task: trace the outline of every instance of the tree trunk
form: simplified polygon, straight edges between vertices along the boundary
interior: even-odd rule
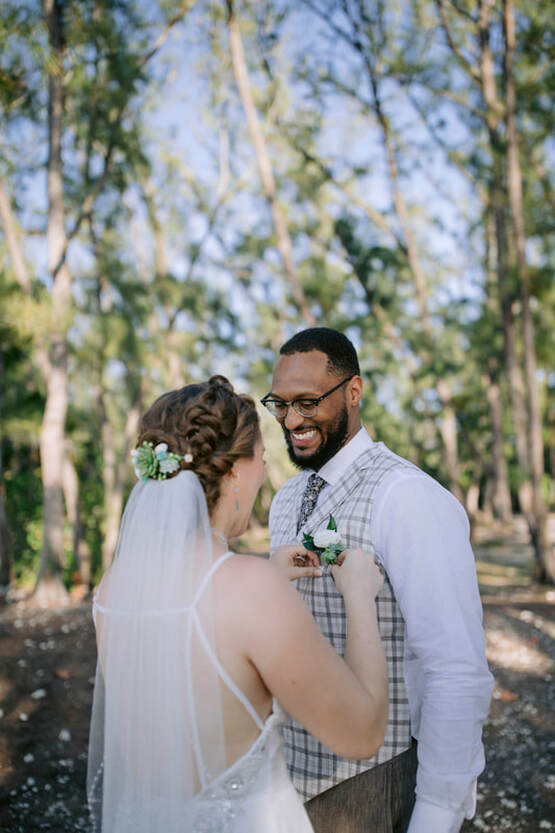
[[[493,477],[491,474],[486,479],[483,492],[482,503],[482,515],[485,522],[490,522],[494,519],[493,502],[493,497],[495,486]]]
[[[445,466],[448,474],[450,491],[464,504],[464,495],[460,484],[457,439],[457,426],[455,410],[452,405],[449,386],[444,379],[438,378],[435,385],[442,405],[442,413],[440,421],[440,431],[445,451]]]
[[[31,282],[20,245],[17,224],[14,217],[9,198],[4,188],[2,181],[0,181],[0,216],[4,229],[8,249],[11,258],[15,276],[17,282],[26,294],[30,294],[31,290]]]
[[[492,432],[492,478],[493,482],[491,500],[494,515],[498,520],[509,521],[512,516],[511,496],[509,487],[508,468],[504,450],[503,409],[501,392],[494,373],[491,369],[488,374],[483,380],[489,409]]]
[[[503,331],[505,361],[509,385],[509,391],[518,465],[520,470],[520,480],[518,491],[520,508],[526,518],[530,530],[534,527],[533,499],[528,448],[527,419],[523,381],[517,352],[513,308],[515,294],[511,279],[509,257],[510,245],[505,207],[506,201],[503,161],[505,152],[500,133],[500,124],[503,107],[498,97],[495,79],[495,68],[489,42],[489,19],[490,5],[489,0],[481,0],[479,22],[480,71],[481,89],[485,104],[485,115],[492,159],[490,198],[495,225],[496,247],[496,266]]]
[[[129,453],[137,433],[140,416],[140,402],[136,403],[128,413],[124,435],[124,443],[118,464],[115,447],[112,427],[108,419],[102,391],[99,395],[99,404],[102,420],[103,477],[104,495],[104,514],[105,520],[104,535],[102,547],[102,567],[104,572],[112,562],[116,548],[123,505],[123,495],[129,460]]]
[[[116,492],[116,457],[114,445],[112,428],[106,412],[103,392],[101,392],[99,398],[102,423],[101,429],[102,451],[102,468],[104,503],[104,533],[102,545],[102,568],[104,572],[111,564],[117,540],[121,507],[118,503]]]
[[[12,556],[11,538],[10,533],[6,508],[5,493],[3,481],[0,485],[0,588],[5,589],[9,587],[11,580]]]
[[[524,219],[522,200],[522,178],[520,164],[516,93],[513,70],[515,39],[514,9],[512,0],[503,0],[503,24],[505,41],[504,68],[506,111],[508,182],[512,226],[516,248],[517,271],[519,282],[522,307],[522,324],[527,414],[527,442],[532,494],[532,507],[530,529],[536,560],[536,576],[538,580],[555,584],[555,554],[549,540],[547,511],[542,491],[542,482],[544,473],[542,427],[536,376],[536,362],[534,325],[530,304],[529,277],[526,259]]]
[[[479,510],[479,502],[480,488],[478,483],[472,483],[467,490],[465,497],[465,508],[471,524],[474,525],[478,516]]]
[[[79,501],[79,481],[75,467],[71,458],[69,448],[64,458],[63,475],[63,489],[67,515],[72,531],[72,551],[75,556],[79,584],[88,589],[90,585],[91,573],[91,559],[89,547],[83,537]]]
[[[487,371],[482,378],[489,409],[492,439],[492,471],[488,479],[492,484],[490,491],[490,504],[495,518],[507,522],[512,516],[512,502],[510,490],[508,466],[505,453],[504,414],[503,398],[499,382],[499,362],[496,351],[492,351],[488,359]],[[487,203],[487,196],[485,210],[485,243],[486,307],[493,320],[498,317],[499,308],[495,290],[496,280],[495,266],[496,238],[495,223],[491,208]]]
[[[282,259],[285,272],[285,278],[291,289],[294,299],[308,326],[315,326],[316,322],[302,286],[297,276],[293,260],[291,240],[283,213],[276,194],[275,182],[271,165],[266,149],[264,137],[259,122],[251,91],[240,31],[235,15],[233,0],[226,0],[230,38],[230,45],[233,68],[240,96],[247,118],[248,125],[256,155],[264,193],[270,207],[277,239],[277,243]]]
[[[0,589],[5,590],[9,587],[11,579],[12,554],[11,539],[6,507],[4,477],[3,476],[3,451],[2,436],[0,433]],[[4,387],[4,372],[3,353],[0,347],[0,418]]]
[[[44,11],[48,29],[50,50],[48,115],[49,123],[48,191],[49,207],[47,235],[48,240],[49,268],[53,278],[51,339],[48,359],[49,365],[46,388],[46,402],[40,437],[40,447],[43,490],[43,544],[35,594],[37,604],[54,605],[67,601],[67,594],[61,579],[64,550],[63,477],[63,468],[68,391],[67,366],[67,342],[66,337],[71,297],[71,275],[62,254],[66,247],[62,160],[63,70],[64,41],[63,36],[63,9],[59,0],[44,0]]]
[[[116,489],[116,484],[113,448],[103,445],[103,473],[105,520],[104,536],[102,544],[102,568],[104,572],[111,564],[116,547],[122,508],[122,501],[121,492]],[[103,430],[102,437],[105,444],[107,430]]]

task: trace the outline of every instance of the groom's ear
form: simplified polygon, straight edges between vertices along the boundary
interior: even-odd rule
[[[358,407],[362,397],[363,384],[362,379],[359,375],[355,375],[350,381],[347,386],[346,397],[348,407]]]

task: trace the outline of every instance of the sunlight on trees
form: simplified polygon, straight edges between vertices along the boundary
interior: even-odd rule
[[[438,478],[462,500],[472,520],[508,524],[516,512],[525,516],[540,581],[555,583],[555,556],[548,532],[555,458],[554,379],[550,361],[555,350],[550,153],[551,72],[548,5],[417,0],[388,4],[368,0],[241,3],[221,0],[157,3],[7,0],[0,10],[3,44],[0,72],[0,585],[35,586],[38,601],[57,604],[94,584],[113,556],[121,511],[133,480],[129,458],[140,413],[160,392],[221,372],[258,398],[268,391],[275,354],[286,337],[313,322],[343,329],[359,349],[364,378],[363,421],[372,434]],[[268,448],[268,478],[255,507],[254,527],[264,527],[272,495],[291,472],[277,427],[263,422]]]

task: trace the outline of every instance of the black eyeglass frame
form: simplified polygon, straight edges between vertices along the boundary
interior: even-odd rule
[[[285,419],[287,415],[290,405],[300,416],[307,417],[313,416],[320,402],[352,379],[356,373],[343,380],[335,386],[317,398],[307,397],[300,397],[290,401],[286,401],[273,397],[271,393],[266,394],[260,401],[276,419]],[[285,408],[285,413],[281,416],[273,414],[269,406],[271,402],[278,403]],[[303,413],[296,405],[300,402],[311,402],[310,407],[314,409],[310,414]]]

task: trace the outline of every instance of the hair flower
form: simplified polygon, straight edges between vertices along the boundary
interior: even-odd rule
[[[163,442],[158,444],[154,447],[154,452],[158,461],[162,461],[168,458],[168,448],[167,444]]]
[[[161,480],[166,479],[167,475],[179,471],[181,456],[172,452],[168,452],[168,447],[166,443],[159,443],[155,448],[152,442],[144,441],[140,447],[132,450],[131,455],[132,461],[136,475],[140,480],[145,481],[150,479],[157,480]]]
[[[159,466],[160,474],[166,475],[174,472],[179,469],[179,459],[176,454],[175,456],[166,455],[163,459],[159,459]]]
[[[183,455],[184,462],[189,464],[193,462],[193,455],[189,452]]]

